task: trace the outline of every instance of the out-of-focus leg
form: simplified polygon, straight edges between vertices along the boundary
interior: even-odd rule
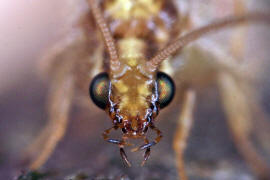
[[[195,94],[194,90],[190,89],[187,89],[184,93],[184,97],[182,106],[182,110],[180,116],[178,120],[178,123],[173,143],[173,147],[175,151],[176,157],[176,163],[179,176],[180,180],[187,180],[187,177],[184,166],[184,160],[183,158],[184,152],[186,145],[187,139],[189,135],[192,126],[193,120],[193,113],[195,102]]]
[[[237,60],[243,60],[244,51],[245,47],[245,40],[247,36],[248,30],[247,32],[248,28],[245,26],[241,26],[234,30],[231,36],[230,45],[231,45],[230,48],[232,54],[236,59]],[[234,0],[234,4],[233,2],[234,8],[234,14],[238,16],[246,13],[246,5],[243,0]]]
[[[71,104],[75,87],[87,93],[88,85],[84,82],[89,82],[92,76],[98,73],[103,65],[101,56],[103,52],[102,48],[102,44],[98,44],[95,46],[88,46],[98,41],[95,35],[96,31],[93,30],[87,14],[85,17],[82,17],[82,25],[72,30],[72,33],[67,34],[65,38],[58,42],[48,50],[46,51],[41,60],[39,66],[41,71],[45,77],[49,77],[50,81],[50,85],[48,101],[47,105],[48,109],[48,122],[34,141],[27,149],[24,157],[28,162],[31,161],[30,169],[37,169],[45,163],[54,150],[57,144],[65,134],[68,121],[68,116],[71,106]],[[85,32],[91,32],[93,35],[89,37]],[[83,101],[79,99],[82,105]],[[85,97],[81,99],[85,101]]]
[[[48,106],[49,121],[44,129],[36,139],[32,145],[30,145],[26,153],[26,158],[31,158],[30,169],[37,169],[45,163],[51,154],[54,150],[57,144],[63,137],[66,131],[68,120],[68,114],[70,110],[73,95],[74,87],[74,80],[72,72],[71,73],[72,67],[72,63],[68,62],[63,64],[57,68],[52,76],[52,81],[50,85],[49,96],[48,101],[49,99]]]
[[[234,77],[227,73],[224,72],[219,74],[218,81],[223,104],[228,120],[228,124],[234,140],[237,147],[239,151],[243,156],[250,166],[258,176],[262,179],[270,179],[270,168],[264,160],[258,153],[249,138],[251,131],[252,126],[251,111],[247,98],[242,90],[237,82]]]

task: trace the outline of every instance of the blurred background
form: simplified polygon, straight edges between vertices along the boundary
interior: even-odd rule
[[[1,39],[0,50],[0,89],[1,93],[5,91],[17,82],[21,80],[20,78],[25,78],[36,71],[37,62],[41,52],[58,38],[63,29],[65,9],[65,7],[62,0],[58,0],[56,1],[50,0],[46,2],[29,0],[23,1],[16,0],[8,1],[3,0],[0,5],[0,24],[1,28],[0,39]]]
[[[45,109],[48,83],[40,77],[38,65],[41,56],[49,47],[62,38],[72,22],[76,21],[76,13],[88,9],[83,0],[76,1],[52,0],[43,1],[25,0],[1,0],[0,5],[0,179],[6,180],[13,179],[20,174],[22,169],[16,167],[22,151],[34,138],[46,123],[47,115]],[[161,112],[157,126],[164,132],[164,138],[160,144],[153,148],[152,155],[145,168],[136,166],[130,169],[124,167],[119,155],[118,148],[103,141],[101,134],[105,129],[111,126],[111,122],[105,113],[94,107],[91,110],[75,106],[71,115],[67,133],[64,139],[60,142],[52,156],[41,171],[45,172],[49,171],[56,172],[53,176],[46,179],[72,179],[73,175],[82,172],[92,179],[177,179],[172,146],[173,131],[176,123],[178,109],[176,100],[166,110]],[[245,163],[236,150],[228,131],[219,96],[215,87],[210,87],[200,92],[195,114],[195,123],[186,153],[187,169],[192,179],[242,179],[249,180],[256,179],[249,170]],[[269,27],[256,27],[252,26],[247,37],[246,57],[249,64],[245,69],[251,73],[259,73],[257,90],[261,94],[265,108],[269,113],[270,107],[268,103],[270,84],[268,68],[270,64],[269,57],[270,38]],[[219,18],[232,13],[232,0],[223,0],[218,3],[214,0],[192,1],[178,0],[179,8],[185,11],[190,11],[194,21],[199,26],[207,23],[212,19]],[[270,12],[270,4],[268,0],[254,1],[250,0],[246,2],[250,10],[261,10]],[[136,162],[137,156],[132,153],[128,153],[131,160]],[[224,37],[220,36],[215,38],[222,44]],[[170,119],[165,118],[170,115]]]

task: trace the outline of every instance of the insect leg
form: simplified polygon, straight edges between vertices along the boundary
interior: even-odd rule
[[[123,145],[123,141],[122,140],[112,139],[109,138],[109,134],[110,134],[112,130],[116,130],[119,128],[116,126],[114,126],[104,131],[102,135],[105,141],[115,144],[119,145]]]
[[[122,140],[114,139],[109,138],[109,134],[110,134],[112,130],[116,130],[119,128],[116,126],[114,126],[104,131],[102,135],[104,140],[110,143],[112,143],[118,145],[122,147],[126,145],[129,146],[133,144],[128,143],[127,144],[124,137]]]
[[[243,27],[239,27],[235,30],[233,30],[233,32],[231,36],[230,45],[231,45],[230,50],[236,59],[237,60],[243,60],[244,49],[245,49],[244,43],[247,36],[248,28],[245,26],[241,26]],[[247,10],[246,6],[243,0],[234,0],[233,3],[234,9],[234,13],[237,17],[238,16],[245,14]]]
[[[134,148],[130,151],[135,152],[141,150],[147,149],[150,148],[150,147],[155,145],[160,142],[160,141],[163,136],[162,137],[162,132],[152,124],[151,126],[150,124],[150,128],[156,132],[157,136],[154,141],[151,142],[143,145],[136,148]]]
[[[42,57],[39,64],[40,70],[45,77],[50,77],[51,81],[47,107],[48,107],[48,116],[49,121],[41,132],[30,146],[28,146],[24,155],[24,159],[28,160],[28,159],[32,160],[36,156],[30,167],[33,169],[39,168],[48,158],[53,151],[58,142],[63,136],[65,132],[68,120],[68,113],[70,109],[73,93],[75,87],[74,83],[76,80],[76,85],[84,83],[78,83],[78,79],[83,79],[77,77],[82,68],[77,68],[85,65],[91,67],[86,71],[91,73],[92,67],[96,69],[97,66],[95,65],[96,59],[101,59],[98,56],[98,50],[96,56],[90,60],[89,57],[92,57],[94,51],[97,46],[91,49],[89,45],[93,42],[97,42],[95,34],[90,38],[84,31],[96,33],[94,32],[89,24],[84,22],[89,22],[89,18],[86,14],[82,19],[85,19],[80,26],[72,27],[72,31],[64,38],[47,51]],[[80,66],[76,65],[78,64],[83,64]]]
[[[148,159],[150,155],[151,151],[151,149],[149,148],[147,148],[144,154],[144,159],[142,163],[141,162],[141,166],[145,166],[144,165]]]
[[[129,161],[125,152],[123,148],[124,148],[125,145],[128,145],[129,146],[133,144],[126,143],[125,137],[124,136],[122,140],[113,139],[109,138],[109,134],[110,134],[112,130],[116,130],[119,128],[116,126],[114,126],[108,129],[103,132],[103,137],[105,141],[118,145],[120,149],[120,153],[121,157],[126,164],[130,167],[131,167],[131,163]]]
[[[148,159],[149,157],[151,152],[150,148],[151,147],[147,148],[144,154],[144,159],[141,164],[141,166],[145,166],[144,165]],[[148,140],[145,135],[144,139],[144,143],[147,144],[150,142]]]
[[[129,166],[127,167],[131,167],[131,163],[130,163],[124,150],[121,146],[120,148],[120,154],[125,163]]]
[[[74,87],[74,80],[73,75],[69,72],[72,68],[72,63],[66,63],[57,69],[57,70],[53,76],[49,94],[49,101],[48,105],[49,121],[45,128],[42,132],[37,138],[33,146],[30,146],[30,152],[38,154],[36,158],[32,161],[30,165],[30,169],[37,169],[45,163],[54,150],[57,144],[62,138],[65,134],[68,121],[68,113],[70,110]]]
[[[259,177],[263,179],[270,179],[270,168],[265,161],[262,156],[259,155],[249,138],[251,134],[251,127],[252,129],[251,120],[251,110],[248,104],[248,100],[245,96],[244,93],[238,85],[238,84],[232,76],[227,73],[221,73],[219,76],[219,86],[223,102],[224,109],[226,114],[228,118],[228,124],[232,134],[233,138],[238,149],[242,155],[249,164],[250,166]]]
[[[176,163],[179,176],[181,180],[187,180],[187,176],[185,172],[183,155],[186,146],[186,142],[190,132],[192,126],[193,120],[193,113],[195,102],[195,97],[196,95],[193,89],[187,89],[184,93],[184,99],[183,101],[181,114],[178,120],[178,123],[175,135],[174,136],[173,147],[175,151],[176,155]]]
[[[22,164],[28,163],[32,157],[34,157],[36,153],[38,153],[40,150],[42,146],[43,148],[43,143],[45,142],[48,137],[50,133],[51,127],[51,123],[49,123],[44,129],[43,128],[41,132],[38,136],[26,149],[23,155],[23,160]]]

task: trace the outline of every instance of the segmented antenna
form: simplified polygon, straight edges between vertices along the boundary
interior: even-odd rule
[[[114,40],[112,37],[110,30],[103,16],[97,0],[88,0],[90,8],[91,8],[92,12],[92,13],[99,28],[101,32],[106,46],[110,57],[110,70],[113,71],[117,71],[120,67],[120,63]]]
[[[270,23],[270,14],[268,13],[251,13],[245,15],[229,17],[225,19],[217,21],[203,27],[197,29],[185,35],[180,37],[162,50],[161,50],[149,61],[146,64],[147,69],[151,72],[156,71],[158,67],[162,62],[164,60],[178,51],[179,51],[188,44],[194,41],[207,34],[214,32],[243,23],[248,22],[252,22],[252,21],[260,23]]]

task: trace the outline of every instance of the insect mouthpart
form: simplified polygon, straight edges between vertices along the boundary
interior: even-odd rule
[[[141,120],[136,118],[129,121],[124,121],[123,125],[122,126],[122,131],[125,137],[130,138],[136,139],[139,138],[144,138],[145,135],[148,129],[149,124],[150,123],[144,120]]]
[[[116,124],[112,127],[104,131],[103,136],[104,140],[108,141],[107,142],[115,144],[119,146],[120,150],[120,154],[125,163],[129,166],[131,166],[131,164],[127,158],[124,148],[126,146],[130,146],[134,145],[130,143],[126,140],[131,139],[140,139],[140,138],[144,140],[144,144],[131,150],[132,152],[136,152],[140,150],[145,150],[144,157],[143,162],[142,160],[141,166],[143,166],[148,159],[150,155],[150,148],[155,145],[161,140],[162,136],[162,134],[160,130],[154,126],[155,125],[151,122],[146,121],[141,124],[137,122],[136,128],[132,127],[132,122],[135,123],[135,121],[138,122],[135,118],[134,120],[128,121],[124,121],[120,124]],[[121,140],[109,138],[109,134],[110,134],[112,130],[116,130],[119,129],[120,127],[123,133]],[[149,141],[147,137],[146,136],[146,132],[147,132],[149,128],[156,132],[157,136],[153,141]]]

